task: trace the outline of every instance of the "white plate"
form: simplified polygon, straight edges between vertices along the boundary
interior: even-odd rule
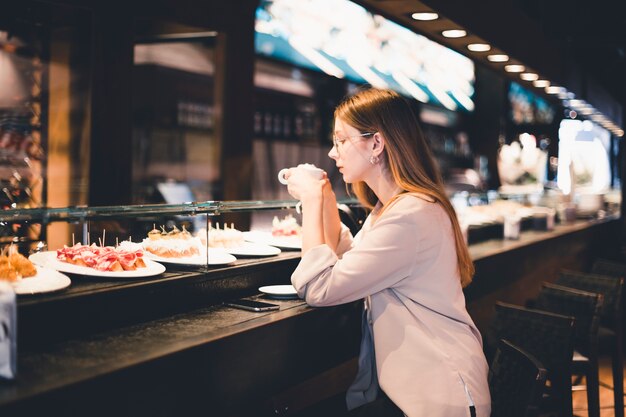
[[[242,245],[237,247],[228,248],[224,248],[224,251],[236,256],[246,256],[250,257],[259,256],[275,256],[281,253],[280,249],[276,247],[258,243],[246,242]]]
[[[29,260],[37,265],[63,272],[81,275],[101,277],[112,278],[135,278],[153,276],[158,275],[165,271],[165,267],[162,265],[149,259],[144,259],[146,266],[145,268],[139,268],[133,271],[101,271],[96,269],[72,264],[58,260],[56,251],[46,251],[37,253],[30,256]]]
[[[283,249],[301,250],[302,246],[302,242],[301,237],[297,236],[283,237],[273,236],[271,232],[253,231],[244,232],[244,237],[247,241],[259,244],[274,246]]]
[[[34,294],[51,292],[60,290],[68,287],[71,283],[70,278],[63,274],[55,270],[42,267],[36,265],[37,273],[35,276],[23,279],[17,282],[12,283],[15,294]]]
[[[172,265],[200,266],[213,265],[224,265],[232,263],[236,261],[236,257],[228,253],[221,249],[215,249],[211,248],[208,255],[208,263],[206,255],[199,255],[191,257],[170,258],[160,257],[151,253],[146,251],[144,252],[145,256],[156,261]]]
[[[295,299],[299,298],[297,293],[293,285],[273,285],[271,286],[264,286],[259,288],[259,291],[263,293],[270,298],[281,299]]]

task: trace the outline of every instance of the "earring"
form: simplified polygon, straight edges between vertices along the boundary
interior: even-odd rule
[[[373,155],[369,158],[369,162],[373,165],[374,165],[378,164],[380,160],[378,156]]]

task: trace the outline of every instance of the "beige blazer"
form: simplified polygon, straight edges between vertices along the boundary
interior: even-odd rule
[[[490,395],[487,382],[488,366],[483,352],[481,335],[467,312],[458,272],[454,236],[450,220],[441,205],[407,194],[396,201],[376,219],[378,209],[372,212],[353,241],[347,228],[343,228],[337,254],[326,245],[315,246],[303,256],[291,279],[298,293],[310,306],[330,306],[368,298],[374,343],[377,375],[381,388],[407,416],[450,417],[468,417],[470,401],[474,402],[478,417],[488,417],[490,413]]]

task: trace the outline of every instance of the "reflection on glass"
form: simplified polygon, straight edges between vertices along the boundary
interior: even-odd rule
[[[90,42],[89,33],[90,14],[84,10],[27,0],[23,0],[3,11],[0,27],[0,206],[4,209],[12,208],[23,209],[45,207],[64,207],[87,203],[87,174],[89,170],[88,144],[89,138],[90,54],[85,51]],[[52,239],[65,237],[71,231],[69,226],[59,224],[42,229],[40,224],[1,223],[0,228],[0,242],[15,242],[21,244],[19,249],[26,253],[48,234]]]
[[[181,203],[189,201],[205,201],[214,199],[215,187],[220,178],[220,145],[215,132],[214,78],[215,74],[215,32],[197,32],[147,36],[135,45],[133,83],[133,197],[135,203]]]

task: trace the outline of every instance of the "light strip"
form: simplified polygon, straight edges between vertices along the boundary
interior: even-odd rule
[[[429,85],[428,88],[442,105],[448,109],[454,111],[458,108],[457,104],[448,95],[445,91],[441,90],[435,86]]]
[[[295,36],[289,39],[289,44],[300,53],[327,74],[339,78],[344,78],[345,74],[342,70],[321,54],[299,38]]]
[[[405,75],[401,73],[392,72],[392,78],[395,80],[417,100],[423,103],[428,103],[429,99],[428,94],[424,90]]]
[[[352,58],[348,58],[346,62],[361,76],[371,85],[376,88],[383,89],[388,89],[389,85],[379,76],[370,69],[367,65]]]
[[[453,90],[450,92],[457,101],[470,112],[474,110],[475,109],[475,105],[474,103],[469,96],[461,92],[455,91],[457,90]]]

